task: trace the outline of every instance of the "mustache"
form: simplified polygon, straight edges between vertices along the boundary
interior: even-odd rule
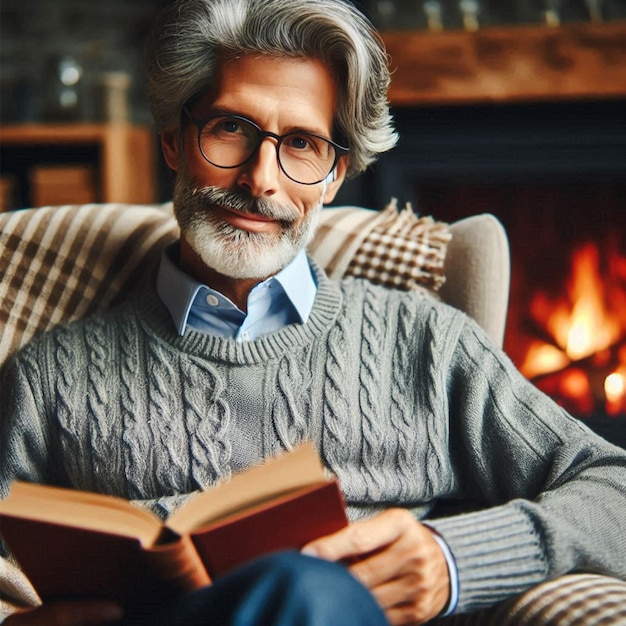
[[[193,189],[192,195],[202,202],[203,208],[209,210],[214,206],[233,209],[237,211],[258,215],[270,219],[287,223],[292,223],[299,219],[300,215],[297,209],[268,199],[254,197],[244,192],[233,191],[215,186],[206,186]]]

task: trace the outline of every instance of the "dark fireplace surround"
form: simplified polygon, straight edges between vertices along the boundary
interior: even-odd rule
[[[395,196],[401,203],[411,202],[416,212],[445,221],[453,221],[469,215],[485,212],[496,214],[507,230],[511,247],[512,281],[504,349],[518,366],[523,357],[531,328],[528,308],[535,292],[540,290],[555,298],[563,292],[571,267],[572,252],[590,241],[600,249],[600,268],[617,260],[626,268],[626,101],[617,101],[551,102],[529,104],[402,108],[393,111],[401,140],[394,150],[382,156],[371,170],[343,187],[334,204],[355,204],[379,209]],[[621,444],[626,443],[626,416],[610,419],[600,411],[593,415],[578,415]],[[622,273],[621,288],[626,292],[626,273]],[[626,314],[623,310],[622,327],[626,335]]]

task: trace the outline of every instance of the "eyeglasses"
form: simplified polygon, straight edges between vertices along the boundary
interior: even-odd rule
[[[343,147],[327,138],[309,132],[295,131],[280,135],[263,130],[251,120],[239,115],[216,115],[203,119],[195,118],[185,105],[182,110],[198,128],[198,145],[201,153],[207,162],[219,168],[234,168],[244,165],[254,156],[264,139],[268,137],[275,139],[278,164],[286,176],[295,182],[307,185],[317,184],[326,179],[335,167],[340,156],[349,152],[349,148]]]

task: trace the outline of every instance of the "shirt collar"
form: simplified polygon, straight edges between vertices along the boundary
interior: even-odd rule
[[[280,283],[284,291],[299,317],[302,324],[306,323],[313,306],[316,293],[317,287],[305,250],[301,250],[289,264],[272,278]]]
[[[178,267],[178,262],[180,251],[180,245],[178,241],[162,250],[160,263],[157,275],[156,286],[158,295],[170,313],[179,335],[184,335],[190,310],[195,297],[199,290],[207,286],[199,282]],[[301,323],[306,323],[312,309],[317,287],[305,250],[301,250],[293,260],[277,274],[263,282],[274,280],[278,281]]]

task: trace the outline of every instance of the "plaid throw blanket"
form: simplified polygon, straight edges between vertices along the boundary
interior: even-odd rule
[[[61,321],[77,319],[95,310],[109,306],[148,271],[161,247],[178,236],[178,229],[172,214],[159,208],[118,204],[99,205],[91,204],[23,210],[0,214],[0,366],[5,358],[39,332],[50,328]]]
[[[604,576],[592,574],[571,574],[544,583],[494,608],[465,615],[454,616],[433,621],[431,625],[444,626],[626,626],[626,582]]]

